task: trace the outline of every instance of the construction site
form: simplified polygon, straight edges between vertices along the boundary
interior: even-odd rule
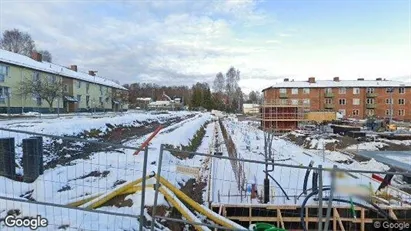
[[[357,156],[362,149],[345,149],[331,145],[336,140],[344,140],[345,136],[338,134],[325,138],[318,131],[308,129],[315,120],[303,103],[289,103],[281,101],[261,104],[261,122],[239,120],[233,115],[223,113],[177,112],[130,112],[110,117],[87,117],[77,116],[55,119],[28,119],[0,121],[0,230],[16,230],[34,227],[28,222],[22,222],[20,227],[10,226],[11,218],[32,221],[37,217],[47,220],[47,226],[37,226],[44,230],[245,230],[378,230],[375,224],[389,224],[398,229],[406,226],[411,218],[411,198],[408,180],[411,175],[404,167],[400,168],[391,162]],[[411,157],[402,155],[403,162]],[[373,143],[357,141],[361,145]],[[328,117],[321,115],[324,122]]]

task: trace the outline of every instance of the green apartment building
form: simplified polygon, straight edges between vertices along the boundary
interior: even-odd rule
[[[0,113],[21,113],[25,112],[56,113],[58,107],[60,113],[81,112],[116,111],[120,111],[127,110],[128,106],[127,96],[128,92],[126,88],[115,82],[95,75],[95,72],[91,71],[87,73],[78,72],[76,64],[66,67],[51,63],[42,61],[41,53],[33,52],[32,58],[0,49]],[[57,81],[63,84],[63,96],[56,98],[53,102],[53,108],[51,111],[48,103],[43,99],[35,95],[22,95],[18,89],[22,82],[27,79],[47,81],[52,83]]]

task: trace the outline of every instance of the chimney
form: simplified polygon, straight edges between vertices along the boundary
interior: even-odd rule
[[[90,74],[88,75],[95,76],[95,72],[90,70],[89,73]]]
[[[360,81],[364,81],[364,78],[359,78],[356,80]]]
[[[42,62],[42,55],[36,51],[33,51],[31,57],[33,60],[40,62]]]
[[[376,81],[382,81],[382,78],[376,78]]]
[[[284,78],[284,82],[288,82],[290,80],[288,78]]]
[[[70,68],[72,70],[76,72],[77,72],[78,68],[77,70],[77,65],[71,65]]]
[[[333,81],[339,82],[339,80],[340,82],[339,77],[335,77],[334,76]]]
[[[309,77],[308,82],[311,83],[315,83],[315,77]]]

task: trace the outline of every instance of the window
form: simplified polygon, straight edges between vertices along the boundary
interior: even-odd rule
[[[41,106],[42,105],[42,101],[40,97],[37,97],[36,100],[37,106]]]
[[[367,93],[375,93],[375,88],[367,88],[366,91],[367,89]]]
[[[333,99],[331,98],[326,98],[325,101],[326,104],[333,104]]]
[[[385,115],[392,115],[393,114],[393,110],[391,110],[387,109]]]
[[[291,101],[292,105],[298,105],[298,99],[292,99]]]
[[[346,99],[339,99],[339,104],[342,105],[346,105]]]
[[[303,102],[304,105],[310,105],[310,99],[304,99]]]
[[[401,105],[405,105],[405,99],[398,99],[398,104]]]
[[[281,105],[287,105],[287,100],[285,99],[281,99],[280,102]]]
[[[89,94],[89,91],[90,83],[86,83],[86,94]]]
[[[0,85],[0,103],[5,103],[5,99],[6,99],[9,92],[9,88],[7,87],[1,87]]]
[[[102,97],[99,97],[99,101],[102,105],[103,101]]]
[[[346,110],[344,109],[339,109],[338,112],[343,116],[347,115],[346,114]]]
[[[292,88],[292,94],[298,94],[298,88]]]
[[[358,109],[354,109],[353,112],[353,116],[358,116],[359,114],[359,110]]]
[[[8,76],[9,68],[9,67],[4,65],[0,65],[0,82],[4,82],[5,81],[5,77]]]
[[[386,104],[392,104],[392,99],[391,98],[387,98],[386,100]]]
[[[332,88],[326,88],[325,91],[325,93],[329,93],[327,94],[332,93]]]
[[[360,94],[360,88],[353,88],[353,94]]]
[[[86,106],[89,107],[89,104],[90,96],[87,95],[86,98]]]
[[[56,84],[57,80],[56,76],[48,76],[48,80],[49,82],[54,84],[55,82]]]
[[[386,92],[389,93],[393,92],[393,88],[386,88]]]
[[[81,81],[77,81],[77,87],[80,88],[81,88]]]
[[[100,86],[100,95],[103,95],[103,86]],[[100,102],[102,102],[101,100]]]
[[[346,88],[339,88],[339,94],[346,94]]]
[[[371,109],[367,110],[367,115],[370,116],[374,116],[375,114],[375,113],[374,109]]]
[[[66,84],[63,85],[63,90],[64,92],[68,92],[68,85]]]
[[[367,104],[374,104],[375,103],[375,99],[373,98],[367,98],[366,101]]]
[[[79,104],[81,101],[81,95],[77,95],[77,100]]]
[[[360,99],[356,98],[354,98],[353,101],[353,105],[360,105]]]
[[[401,87],[400,89],[399,87],[399,92],[400,94],[404,94],[405,92],[405,88]]]
[[[284,94],[287,93],[287,89],[283,88],[282,88],[279,90],[280,94]]]
[[[399,117],[400,116],[404,116],[405,114],[405,110],[404,109],[400,109],[398,112]]]
[[[33,71],[32,78],[34,82],[36,82],[40,80],[40,73],[35,71]]]
[[[310,92],[310,88],[303,88],[303,94],[309,94]]]

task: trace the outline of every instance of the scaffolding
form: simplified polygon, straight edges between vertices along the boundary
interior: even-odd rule
[[[271,130],[275,132],[282,133],[291,131],[297,129],[301,123],[307,121],[306,115],[309,111],[309,104],[308,104],[301,100],[295,99],[290,100],[288,99],[276,99],[274,100],[266,101],[261,105],[260,110],[261,127],[265,130]]]

